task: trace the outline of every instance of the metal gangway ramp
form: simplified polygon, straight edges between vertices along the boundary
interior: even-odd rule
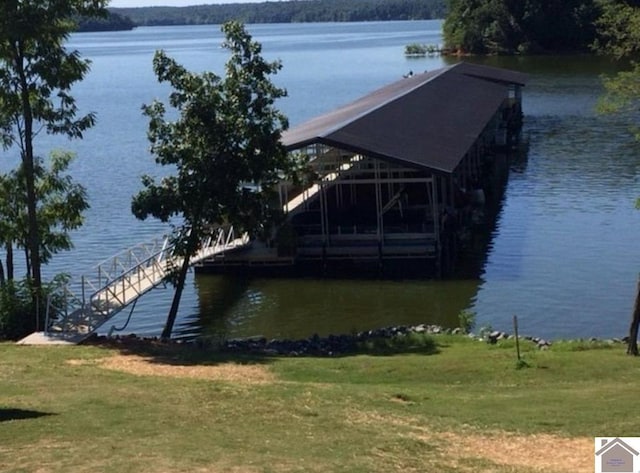
[[[114,255],[96,266],[89,275],[83,275],[78,281],[70,280],[48,296],[44,332],[35,332],[17,343],[28,344],[63,343],[77,344],[88,337],[109,320],[128,306],[134,305],[139,298],[154,288],[165,283],[167,277],[182,264],[183,258],[174,254],[170,236],[140,244]],[[225,252],[248,246],[250,242],[247,232],[237,237],[232,226],[216,228],[212,233],[201,241],[199,251],[190,258],[190,266],[203,260],[224,256]]]
[[[319,195],[321,189],[325,189],[334,184],[342,177],[354,168],[360,162],[364,160],[364,156],[358,154],[353,156],[346,162],[338,165],[335,170],[327,173],[317,182],[312,184],[297,195],[289,200],[287,196],[285,197],[287,201],[283,206],[284,213],[291,216],[300,211],[305,209],[307,204],[312,200]]]

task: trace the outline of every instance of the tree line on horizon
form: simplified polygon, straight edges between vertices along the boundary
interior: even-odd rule
[[[113,12],[108,11],[104,17],[90,17],[88,16],[80,17],[76,20],[77,24],[76,32],[80,32],[118,31],[131,30],[137,26],[129,17]]]
[[[446,0],[352,0],[348,2],[341,0],[290,0],[275,2],[219,4],[182,7],[149,7],[127,8],[109,8],[110,12],[130,19],[136,26],[153,26],[219,24],[232,20],[244,23],[291,23],[314,22],[348,22],[441,19],[445,17],[447,11]]]

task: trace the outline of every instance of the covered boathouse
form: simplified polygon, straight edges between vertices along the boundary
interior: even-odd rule
[[[283,142],[290,152],[306,155],[314,177],[304,186],[282,181],[279,187],[280,202],[287,218],[270,243],[254,242],[249,248],[201,263],[197,270],[211,270],[235,267],[304,266],[322,268],[330,266],[379,267],[397,263],[429,268],[437,275],[448,269],[456,249],[457,233],[471,223],[471,205],[483,205],[489,180],[499,156],[503,156],[518,140],[522,123],[522,90],[527,76],[517,72],[463,62],[448,67],[403,78],[342,107],[292,128],[284,133]]]

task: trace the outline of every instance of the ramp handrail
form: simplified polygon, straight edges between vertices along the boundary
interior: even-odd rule
[[[82,275],[79,282],[69,279],[48,296],[46,313],[45,332],[52,330],[56,321],[59,325],[58,331],[66,331],[70,327],[79,330],[80,320],[88,335],[121,310],[147,292],[163,283],[174,268],[179,266],[183,256],[173,254],[175,246],[172,242],[172,236],[165,236],[162,238],[139,244],[120,252],[96,265],[92,270],[92,276]],[[233,226],[221,226],[213,229],[211,233],[202,239],[198,252],[190,258],[190,264],[194,264],[207,258],[223,255],[225,251],[244,246],[251,242],[247,232],[236,238]],[[54,310],[57,318],[54,322]]]

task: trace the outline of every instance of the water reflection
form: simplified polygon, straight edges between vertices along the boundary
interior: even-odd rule
[[[604,58],[554,57],[499,60],[504,64],[520,65],[532,77],[525,94],[525,121],[524,134],[530,145],[528,165],[522,172],[511,173],[505,200],[478,293],[471,306],[479,315],[479,323],[489,323],[496,327],[509,327],[512,315],[519,315],[523,331],[547,337],[622,336],[626,328],[637,270],[637,254],[631,250],[633,237],[640,230],[634,204],[637,195],[638,143],[634,141],[628,126],[635,118],[628,116],[604,116],[597,113],[596,105],[602,90],[600,74],[615,71],[619,66]]]
[[[322,335],[346,333],[397,324],[434,323],[454,327],[457,323],[457,314],[469,305],[478,288],[478,279],[441,281],[421,280],[390,281],[386,280],[358,280],[294,278],[252,278],[243,276],[219,275],[196,275],[195,283],[199,297],[200,319],[190,321],[179,328],[183,336],[200,331],[204,334],[223,334],[230,337],[264,336],[270,338],[296,338],[307,337],[315,333]]]

